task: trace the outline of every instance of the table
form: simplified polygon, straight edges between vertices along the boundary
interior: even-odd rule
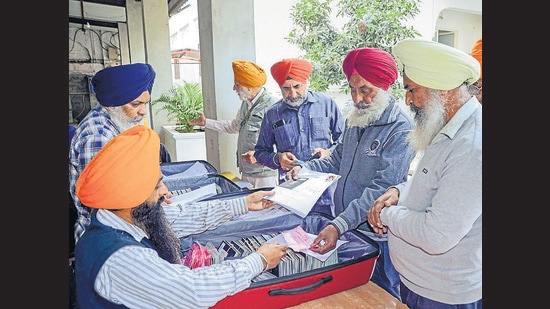
[[[300,304],[295,306],[289,307],[289,309],[323,309],[327,308],[336,309],[340,308],[351,309],[406,309],[408,307],[397,299],[374,283],[370,281],[365,284],[351,289]]]

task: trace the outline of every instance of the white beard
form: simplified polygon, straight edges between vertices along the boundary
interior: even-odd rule
[[[251,97],[250,93],[247,88],[242,87],[241,89],[242,90],[237,92],[238,96],[241,101],[250,101],[250,97]]]
[[[428,100],[424,108],[418,109],[411,104],[410,107],[414,114],[414,118],[416,125],[413,131],[408,135],[407,139],[410,145],[415,151],[420,152],[424,151],[426,149],[433,139],[441,130],[446,124],[446,119],[447,113],[444,106],[445,102],[438,94],[436,91],[432,91]]]
[[[283,98],[283,102],[292,107],[297,107],[304,103],[307,98],[307,89],[304,89],[304,95],[299,95],[293,98],[292,98],[289,96],[285,98]]]
[[[363,102],[357,103],[353,103],[353,109],[348,117],[347,126],[352,127],[356,126],[359,127],[365,127],[380,119],[380,118],[389,104],[390,96],[388,92],[382,89],[378,89],[377,95],[373,98],[373,102],[369,104]]]
[[[119,129],[121,133],[122,132],[134,126],[142,123],[143,117],[144,116],[129,117],[125,115],[123,110],[121,106],[118,106],[114,108],[106,108],[107,112],[111,116],[112,120]]]

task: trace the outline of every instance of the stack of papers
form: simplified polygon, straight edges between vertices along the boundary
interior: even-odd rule
[[[338,180],[341,176],[336,174],[317,172],[304,168],[303,167],[298,175],[300,177],[296,180],[290,179],[271,190],[276,194],[265,198],[273,201],[302,217],[306,217],[324,191],[332,184]]]

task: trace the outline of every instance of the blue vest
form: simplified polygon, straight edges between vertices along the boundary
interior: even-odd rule
[[[123,246],[134,245],[145,247],[155,248],[145,237],[141,242],[136,241],[129,233],[104,225],[97,220],[97,209],[93,209],[91,216],[91,223],[89,227],[77,243],[75,249],[75,267],[76,295],[77,305],[79,309],[83,309],[90,308],[94,309],[101,308],[128,308],[123,305],[119,305],[105,299],[98,295],[94,289],[94,282],[100,269],[108,257]]]

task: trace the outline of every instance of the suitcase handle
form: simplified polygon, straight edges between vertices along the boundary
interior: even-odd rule
[[[306,293],[320,287],[322,285],[331,281],[332,281],[333,278],[330,274],[329,276],[323,277],[317,282],[314,283],[306,286],[296,288],[286,289],[278,288],[268,291],[269,296],[292,295]]]

